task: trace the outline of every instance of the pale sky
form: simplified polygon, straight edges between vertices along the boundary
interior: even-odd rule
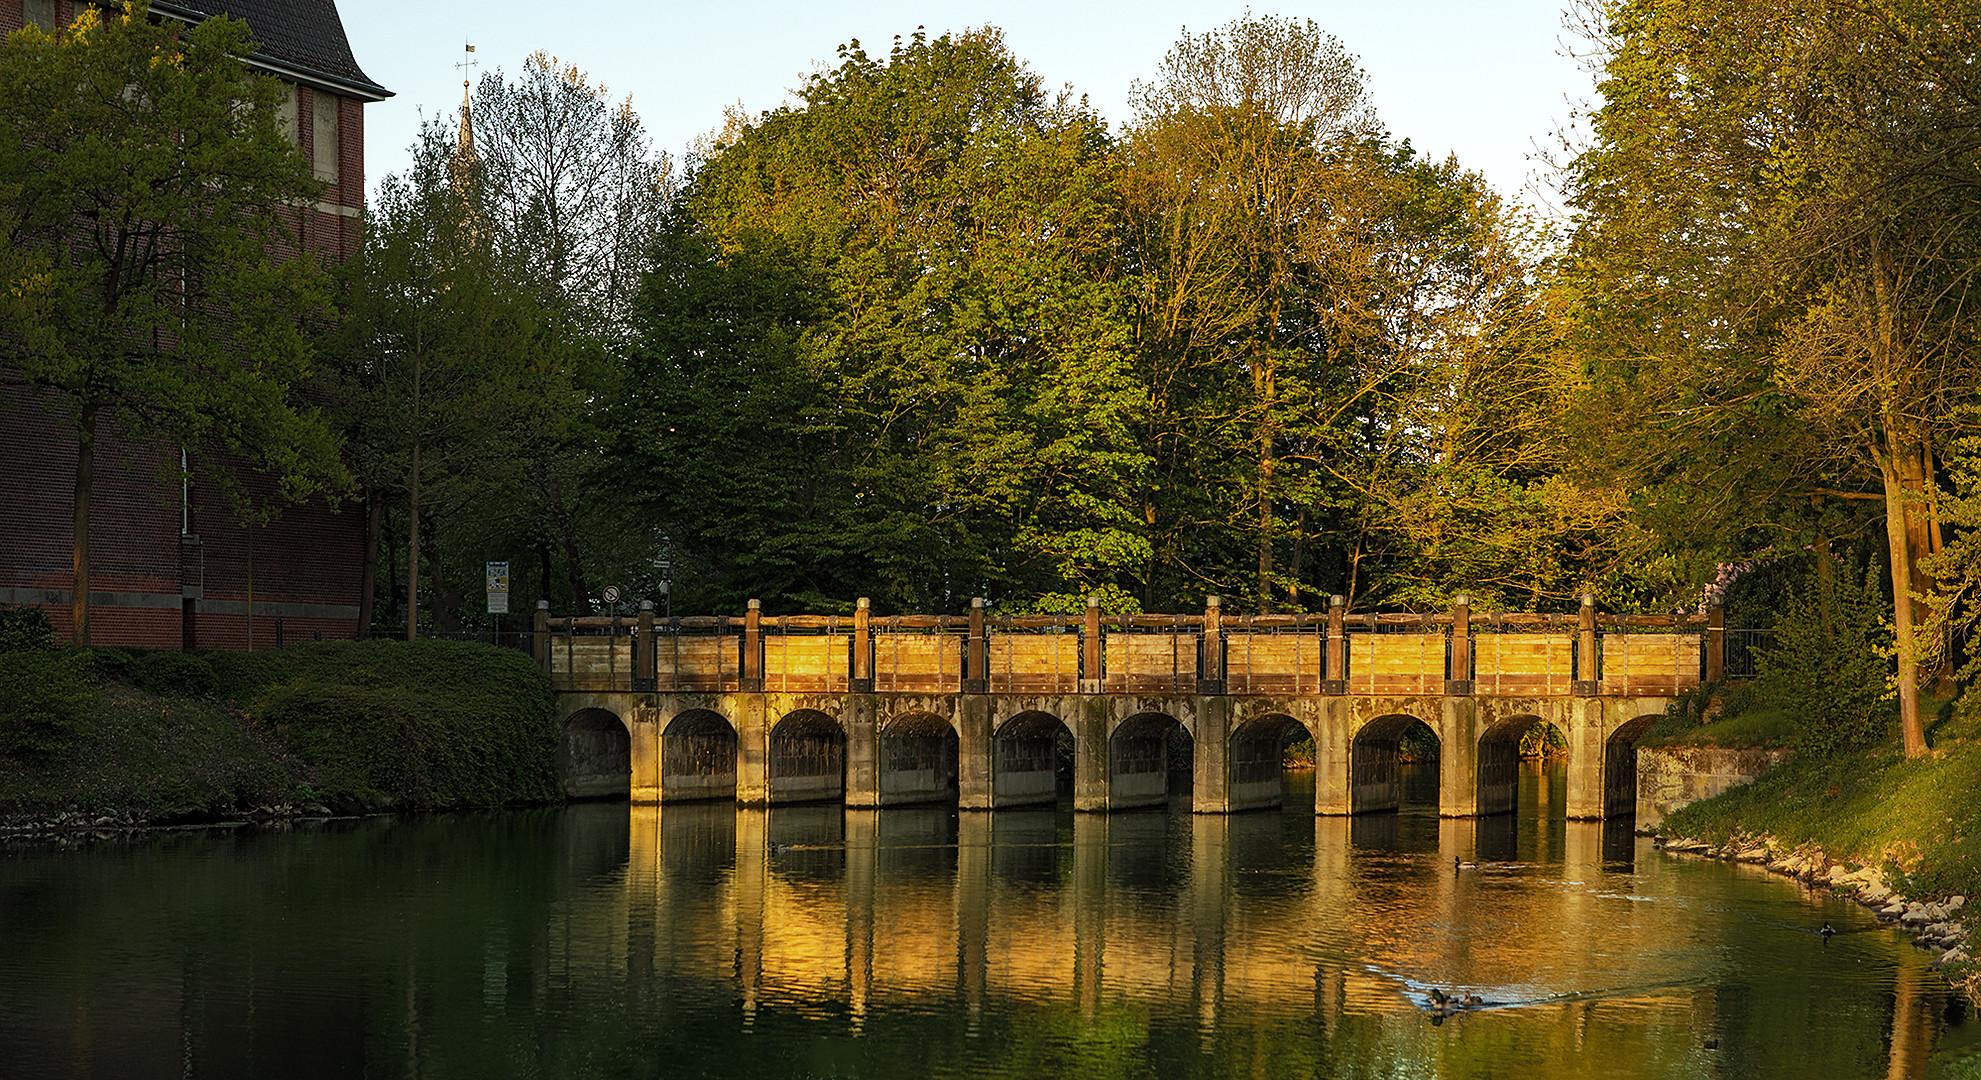
[[[1162,56],[1186,28],[1200,34],[1251,11],[1313,20],[1361,59],[1379,118],[1394,135],[1437,157],[1454,152],[1463,166],[1482,172],[1503,194],[1534,204],[1531,183],[1541,171],[1532,154],[1593,92],[1589,74],[1565,55],[1560,0],[1325,0],[1287,7],[1211,0],[1162,0],[1135,4],[878,0],[864,5],[746,0],[681,5],[602,0],[576,4],[490,0],[338,0],[359,66],[398,96],[366,108],[367,186],[403,166],[423,113],[451,112],[460,102],[463,42],[473,42],[481,69],[518,72],[527,54],[540,48],[577,65],[620,97],[628,92],[656,146],[678,157],[697,136],[720,126],[723,106],[740,101],[752,115],[783,103],[807,73],[834,61],[838,44],[857,37],[875,56],[922,25],[932,35],[988,24],[1003,28],[1008,46],[1050,87],[1072,86],[1116,129],[1127,119],[1130,83],[1151,77]]]

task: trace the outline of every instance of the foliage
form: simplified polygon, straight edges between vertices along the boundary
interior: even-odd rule
[[[396,642],[317,643],[272,653],[212,655],[218,683],[226,687],[249,718],[302,760],[323,800],[348,809],[432,809],[548,801],[558,797],[555,772],[558,735],[548,681],[522,652],[440,641]]]
[[[217,688],[217,680],[213,665],[205,655],[175,650],[159,650],[142,654],[134,667],[132,683],[141,689],[156,695],[189,698],[203,698],[212,696]]]
[[[28,650],[44,650],[54,647],[56,641],[52,623],[43,608],[32,606],[0,607],[0,653]]]
[[[89,684],[87,664],[75,651],[42,648],[0,650],[0,755],[32,760],[54,754],[66,748],[81,729],[95,696]]]
[[[89,496],[96,439],[113,431],[166,439],[195,451],[194,461],[229,493],[238,510],[249,505],[239,463],[274,479],[280,496],[293,501],[348,482],[330,430],[297,389],[310,371],[313,332],[325,311],[325,277],[308,255],[282,259],[276,249],[296,246],[288,222],[321,191],[279,125],[277,80],[251,72],[241,58],[254,51],[243,22],[213,17],[188,28],[153,18],[141,0],[107,13],[91,7],[54,35],[31,26],[7,38],[0,55],[0,190],[9,196],[0,287],[0,363],[30,385],[53,393],[68,410],[77,447],[75,623],[78,643],[88,643]]]
[[[1964,5],[1932,2],[1899,8],[1777,0],[1619,0],[1589,5],[1604,63],[1593,140],[1571,166],[1572,199],[1581,214],[1568,275],[1582,299],[1580,342],[1592,374],[1587,407],[1578,410],[1595,466],[1637,488],[1641,513],[1677,547],[1718,560],[1785,543],[1822,546],[1883,519],[1892,588],[1900,718],[1909,754],[1924,754],[1916,625],[1933,584],[1919,564],[1936,546],[1934,439],[1981,377],[1965,296],[1981,261],[1971,177],[1981,149],[1973,139],[1975,46]]]
[[[1816,843],[1832,858],[1900,871],[1900,890],[1914,896],[1950,894],[1981,895],[1981,803],[1973,798],[1973,777],[1981,772],[1981,728],[1971,712],[1944,724],[1938,735],[1943,754],[1909,761],[1890,737],[1858,750],[1826,755],[1799,755],[1747,784],[1675,811],[1659,825],[1660,833],[1723,840],[1738,832],[1771,835],[1788,844]]]
[[[960,609],[973,594],[1067,608],[1088,592],[1107,591],[1146,557],[1135,502],[1143,460],[1128,430],[1146,398],[1130,369],[1125,289],[1116,264],[1105,130],[1080,104],[1048,98],[991,29],[931,40],[919,35],[876,58],[854,42],[799,92],[800,104],[762,115],[712,151],[690,178],[642,304],[645,321],[617,407],[618,451],[630,492],[690,554],[699,579],[683,594],[724,610],[755,594],[774,610],[847,608],[854,596],[872,594],[880,609]]]
[[[1891,638],[1875,565],[1860,578],[1848,572],[1820,578],[1812,574],[1808,585],[1792,594],[1777,618],[1772,645],[1757,652],[1756,698],[1789,712],[1800,724],[1794,745],[1805,753],[1826,754],[1864,746],[1882,735],[1890,719],[1888,685]]]

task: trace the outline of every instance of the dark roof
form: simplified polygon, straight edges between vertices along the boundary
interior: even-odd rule
[[[371,101],[390,96],[392,92],[372,81],[358,65],[352,53],[334,0],[154,0],[153,10],[196,21],[214,15],[226,15],[245,20],[259,49],[252,59],[301,81],[320,83]]]

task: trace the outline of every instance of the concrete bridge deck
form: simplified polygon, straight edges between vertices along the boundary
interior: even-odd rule
[[[1069,793],[1076,810],[1105,812],[1160,804],[1186,788],[1197,813],[1227,813],[1280,804],[1284,749],[1304,737],[1314,744],[1317,814],[1354,814],[1399,806],[1399,748],[1409,733],[1438,746],[1440,814],[1458,818],[1514,810],[1521,740],[1537,727],[1552,727],[1567,757],[1567,815],[1590,820],[1634,812],[1636,741],[1676,695],[1718,676],[1724,637],[1716,611],[1704,617],[1600,617],[1587,597],[1578,616],[1473,616],[1461,600],[1449,616],[1347,616],[1338,602],[1326,616],[1222,617],[1214,598],[1203,616],[1102,617],[1091,603],[1085,619],[985,620],[980,601],[967,618],[928,616],[870,620],[863,600],[855,617],[760,618],[754,601],[745,619],[592,619],[552,620],[539,608],[536,653],[559,689],[564,784],[573,796],[625,795],[639,804],[722,798],[751,806],[829,800],[860,809],[951,800],[969,810],[1047,803]]]

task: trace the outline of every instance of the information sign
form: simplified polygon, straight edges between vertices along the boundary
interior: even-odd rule
[[[509,574],[509,562],[487,562],[486,567],[487,612],[491,614],[506,614],[508,610],[508,600],[510,587]]]

